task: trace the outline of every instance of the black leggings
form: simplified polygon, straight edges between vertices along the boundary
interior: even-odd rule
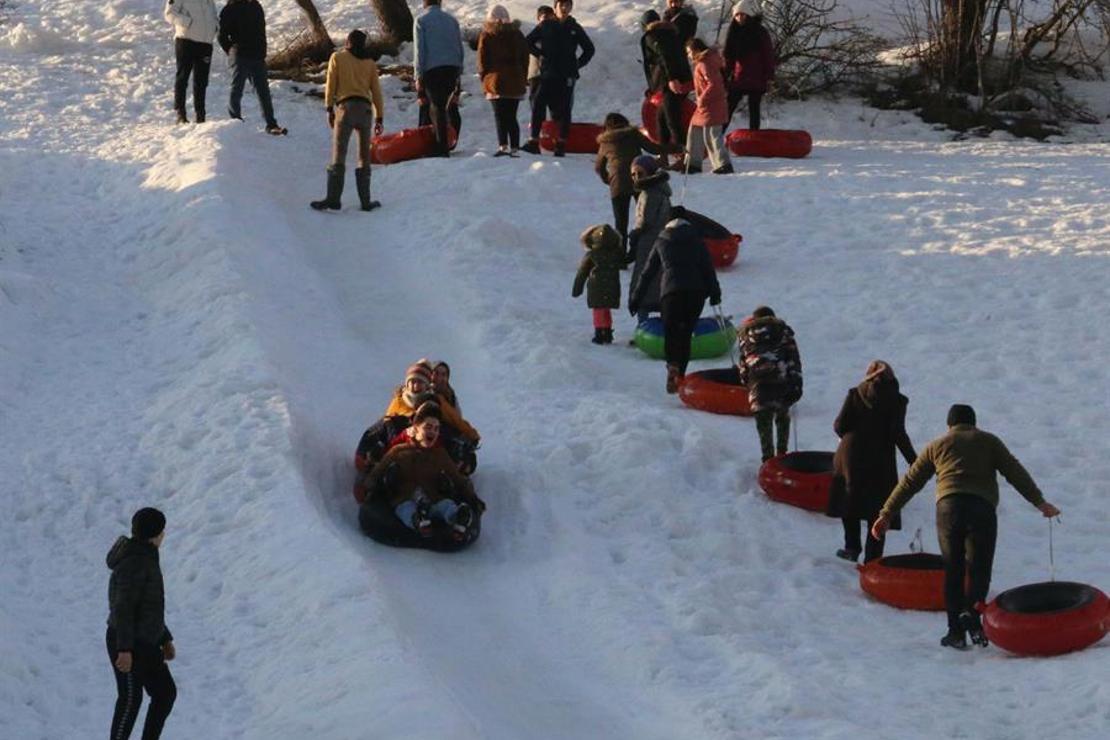
[[[517,119],[517,112],[520,100],[512,98],[499,98],[491,100],[494,113],[499,146],[509,146],[514,150],[519,148],[520,138],[520,128]]]
[[[707,297],[704,293],[692,291],[676,291],[663,296],[661,300],[661,314],[664,326],[664,352],[667,364],[676,367],[680,375],[684,376],[690,358],[692,334],[703,309]]]
[[[762,92],[750,92],[730,89],[728,92],[729,122],[731,122],[732,117],[744,96],[748,96],[748,108],[749,124],[748,128],[751,130],[759,130],[761,125],[760,117]]]
[[[113,716],[110,739],[115,740],[127,740],[141,710],[143,689],[151,697],[142,734],[142,740],[159,740],[164,724],[173,707],[177,694],[176,685],[158,646],[136,644],[132,652],[133,661],[131,672],[124,674],[114,667],[118,653],[115,646],[115,632],[109,627],[106,636],[107,649],[117,684],[118,695]]]
[[[995,508],[983,498],[969,494],[951,494],[937,501],[936,520],[938,538],[945,570],[945,599],[949,629],[960,629],[958,616],[986,599],[990,584],[997,533],[997,520]]]

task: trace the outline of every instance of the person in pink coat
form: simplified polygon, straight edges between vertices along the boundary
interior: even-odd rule
[[[713,174],[730,174],[733,169],[723,136],[724,128],[729,120],[727,90],[723,74],[723,60],[717,49],[708,47],[699,37],[687,41],[687,52],[694,68],[693,77],[696,107],[688,132],[686,170],[691,173],[701,173],[704,151],[708,149]]]

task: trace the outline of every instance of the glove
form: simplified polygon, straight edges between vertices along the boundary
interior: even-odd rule
[[[327,119],[329,128],[334,128],[336,117],[336,115],[333,107],[327,107]]]
[[[374,135],[379,136],[383,134],[384,126],[383,119],[377,118],[374,125]]]

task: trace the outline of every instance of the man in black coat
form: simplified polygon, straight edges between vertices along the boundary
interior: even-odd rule
[[[533,104],[530,138],[521,148],[533,154],[539,154],[539,137],[546,109],[550,109],[560,125],[554,156],[564,156],[573,114],[574,90],[580,69],[588,64],[595,52],[595,48],[585,31],[572,16],[573,0],[557,0],[555,7],[555,18],[541,22],[526,37],[530,53],[540,58],[540,82]]]
[[[107,555],[106,562],[112,573],[109,584],[109,612],[106,642],[116,681],[118,694],[111,729],[111,738],[128,739],[141,707],[143,689],[151,698],[142,735],[143,740],[157,740],[176,699],[176,686],[166,663],[175,657],[173,638],[164,621],[164,585],[159,562],[159,548],[164,538],[165,516],[156,508],[142,508],[132,518],[132,538],[119,537]]]
[[[655,10],[649,10],[641,17],[641,26],[645,30],[640,42],[647,87],[646,96],[661,91],[663,98],[657,114],[657,123],[660,142],[668,152],[680,152],[687,136],[682,119],[682,104],[693,85],[692,73],[680,33],[674,23],[661,20]]]
[[[668,0],[668,6],[663,15],[664,20],[674,23],[679,32],[682,48],[684,48],[687,41],[697,35],[698,16],[692,7],[686,6],[683,0]]]
[[[266,123],[266,132],[275,135],[286,134],[287,130],[277,124],[268,85],[267,69],[265,60],[267,49],[265,14],[258,0],[230,0],[220,13],[218,42],[227,55],[232,78],[230,92],[228,113],[231,118],[242,120],[241,100],[245,85],[248,79],[257,94]]]
[[[656,274],[661,271],[660,294],[661,315],[664,325],[664,351],[667,364],[666,391],[674,394],[684,375],[690,358],[692,335],[707,298],[712,306],[721,302],[721,289],[700,229],[683,218],[675,218],[667,223],[652,247],[652,251],[636,285],[632,289],[629,305],[629,312],[635,316],[639,305]]]

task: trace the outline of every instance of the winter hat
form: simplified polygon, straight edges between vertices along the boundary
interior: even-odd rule
[[[640,25],[642,29],[646,29],[650,24],[661,20],[661,18],[657,11],[650,9],[643,13],[640,19]]]
[[[605,224],[599,224],[588,228],[581,234],[580,239],[587,249],[613,242],[620,245],[620,237],[611,225]]]
[[[488,9],[487,16],[487,21],[494,21],[502,23],[509,23],[511,19],[509,13],[505,7],[499,4],[495,4]]]
[[[963,424],[974,426],[976,423],[976,414],[974,410],[970,405],[960,404],[955,404],[950,407],[947,416],[947,425],[950,427]]]
[[[162,512],[155,508],[147,507],[139,510],[133,515],[131,524],[132,536],[137,539],[146,541],[156,537],[164,531],[166,523],[166,518]]]
[[[759,0],[740,0],[733,5],[732,14],[734,16],[740,12],[747,16],[751,17],[763,15],[763,8]]]
[[[870,381],[875,380],[881,377],[892,378],[894,375],[892,368],[885,361],[875,360],[868,365],[865,376],[865,381]]]
[[[754,318],[775,317],[775,313],[769,306],[759,306],[753,311],[752,316]]]
[[[442,410],[439,404],[434,401],[426,401],[419,406],[413,416],[412,421],[413,424],[418,424],[428,418],[434,418],[442,422]]]
[[[418,379],[429,385],[432,383],[433,374],[431,369],[426,362],[417,362],[410,366],[406,371],[405,380],[406,386],[410,379]]]
[[[651,155],[644,154],[636,157],[633,161],[631,167],[641,169],[649,176],[654,175],[659,169],[659,164],[657,158]]]

